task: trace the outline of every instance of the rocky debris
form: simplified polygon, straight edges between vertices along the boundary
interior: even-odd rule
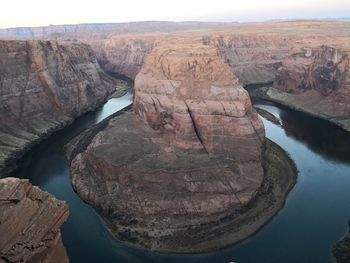
[[[188,238],[185,229],[198,228],[237,212],[254,198],[263,181],[262,153],[264,142],[264,128],[251,104],[248,94],[239,84],[237,79],[220,57],[216,49],[202,44],[159,42],[157,46],[147,58],[140,72],[135,79],[133,112],[128,112],[107,120],[105,125],[98,125],[94,131],[79,139],[71,164],[71,173],[73,186],[83,200],[95,207],[106,219],[117,238],[161,251],[169,250],[176,251],[201,243],[194,233],[189,245],[184,246]],[[198,246],[198,251],[204,247]]]
[[[24,262],[61,263],[69,261],[61,239],[60,226],[67,220],[69,213],[68,207],[66,203],[58,200],[49,194],[30,184],[28,180],[22,180],[15,178],[0,179],[0,262]]]
[[[99,66],[91,50],[86,44],[60,43],[53,41],[0,41],[0,173],[8,173],[14,166],[14,161],[20,156],[35,142],[71,122],[78,116],[101,105],[109,95],[117,89],[115,79],[106,74]]]

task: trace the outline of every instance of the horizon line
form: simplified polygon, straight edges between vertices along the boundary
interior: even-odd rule
[[[213,21],[197,20],[148,20],[115,22],[91,22],[73,23],[53,24],[33,26],[26,26],[4,27],[0,26],[0,30],[22,29],[27,28],[44,28],[48,27],[67,26],[92,25],[96,25],[109,24],[113,25],[120,24],[145,23],[159,22],[174,23],[204,23],[211,24],[209,23],[226,24],[234,24],[232,23],[241,24],[246,24],[263,23],[276,22],[311,21],[309,22],[316,21],[331,21],[346,20],[350,20],[350,16],[348,17],[341,16],[339,17],[326,17],[318,18],[320,17],[308,18],[286,18],[261,20],[251,21],[219,21],[211,20]]]

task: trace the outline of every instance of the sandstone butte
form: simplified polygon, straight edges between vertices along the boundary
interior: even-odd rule
[[[116,90],[116,82],[100,68],[91,50],[86,44],[66,43],[59,43],[55,41],[0,41],[0,175],[9,173],[15,166],[15,161],[36,142],[58,129],[62,128],[84,113],[101,105],[111,93]]]
[[[60,226],[67,220],[69,213],[67,203],[58,200],[49,194],[30,184],[28,180],[22,180],[15,178],[0,179],[0,262],[29,262],[58,263],[69,262],[66,252],[61,239]]]
[[[106,120],[104,124],[96,126],[76,143],[76,151],[71,158],[71,173],[73,186],[83,200],[95,207],[101,214],[118,239],[162,252],[197,252],[215,249],[235,243],[251,235],[271,218],[283,204],[286,195],[293,185],[295,174],[287,160],[275,153],[277,159],[286,164],[285,173],[290,178],[284,182],[278,197],[272,200],[263,195],[263,201],[256,201],[259,191],[265,186],[263,165],[265,140],[263,124],[252,106],[248,93],[242,87],[230,68],[219,55],[218,49],[200,42],[184,42],[182,38],[167,39],[166,41],[158,41],[156,46],[147,57],[140,71],[135,78],[133,112],[127,111]]]

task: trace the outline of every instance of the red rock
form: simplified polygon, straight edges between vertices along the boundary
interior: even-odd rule
[[[325,46],[314,48],[305,48],[301,51],[291,55],[288,59],[284,60],[276,75],[273,88],[267,92],[270,98],[292,107],[332,121],[350,131],[350,76],[349,72],[350,68],[349,52],[343,49]]]
[[[60,226],[67,220],[69,213],[68,207],[66,203],[58,200],[49,194],[30,184],[28,180],[22,180],[15,178],[0,179],[0,262],[31,262],[54,263],[69,262],[66,252],[61,239]]]
[[[129,112],[111,119],[105,124],[92,129],[91,134],[82,137],[76,147],[79,151],[71,162],[72,183],[81,198],[96,208],[102,215],[117,238],[160,251],[180,251],[185,248],[196,246],[194,250],[205,247],[200,237],[204,226],[212,229],[211,223],[236,214],[243,207],[253,200],[263,180],[262,155],[264,136],[264,129],[262,123],[253,109],[247,92],[239,85],[238,80],[219,56],[216,49],[197,43],[173,43],[161,42],[146,59],[142,68],[135,80],[134,113]],[[187,229],[197,229],[191,238],[187,238]],[[79,145],[88,145],[85,150]],[[205,239],[212,240],[213,236]]]
[[[60,43],[53,41],[0,41],[0,172],[9,172],[13,166],[15,160],[20,156],[35,142],[54,131],[70,123],[78,116],[99,106],[116,88],[116,82],[100,68],[91,50],[86,44]],[[7,169],[2,171],[3,167]]]

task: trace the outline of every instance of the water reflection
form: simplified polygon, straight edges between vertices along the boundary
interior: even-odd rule
[[[284,109],[285,110],[281,112],[280,117],[283,123],[283,126],[287,135],[296,139],[304,143],[313,151],[321,155],[329,160],[350,163],[350,156],[349,152],[350,146],[350,133],[339,127],[325,120],[311,117],[305,114]]]

